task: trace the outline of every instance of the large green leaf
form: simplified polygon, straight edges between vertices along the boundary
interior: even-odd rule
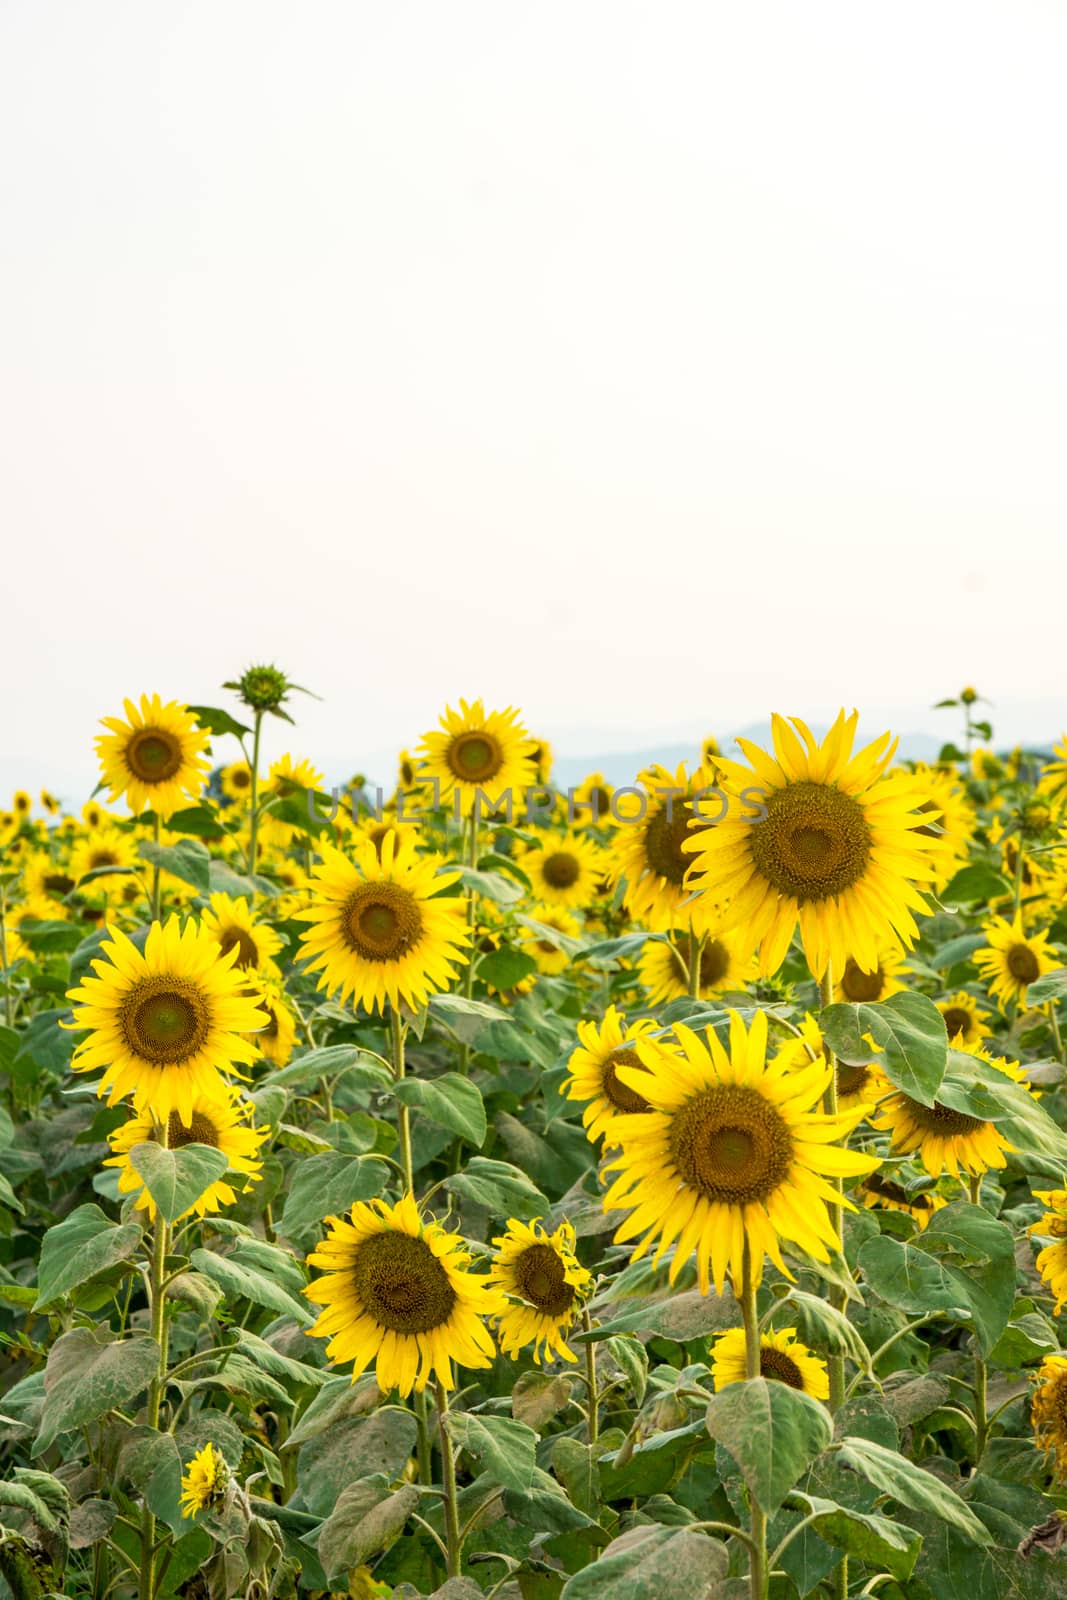
[[[1049,972],[1028,985],[1026,992],[1026,1004],[1032,1006],[1059,999],[1067,996],[1067,967],[1060,967]]]
[[[947,1059],[947,1037],[944,1019],[934,1002],[924,995],[906,990],[882,1002],[870,1004],[839,1003],[823,1010],[820,1023],[825,1040],[844,1061],[860,1065],[876,1059],[893,1085],[924,1105],[932,1105],[945,1072]],[[875,1053],[865,1039],[868,1034],[878,1048]]]
[[[867,1513],[844,1507],[833,1501],[802,1494],[808,1514],[814,1517],[813,1529],[828,1543],[860,1559],[867,1565],[883,1569],[900,1579],[907,1579],[913,1571],[922,1543],[921,1536],[910,1528],[876,1513]]]
[[[44,1375],[45,1397],[39,1432],[32,1453],[41,1455],[59,1435],[98,1419],[111,1409],[124,1407],[144,1390],[159,1369],[160,1347],[147,1333],[136,1332],[118,1341],[106,1327],[90,1329],[80,1327],[62,1335],[51,1349]]]
[[[96,1275],[133,1255],[142,1237],[142,1229],[137,1223],[113,1224],[97,1205],[89,1203],[78,1207],[70,1215],[47,1231],[42,1242],[38,1274],[38,1291],[34,1310],[45,1310],[72,1290]]]
[[[416,1107],[435,1122],[458,1135],[475,1148],[479,1148],[485,1140],[487,1127],[483,1099],[478,1087],[467,1078],[455,1072],[449,1072],[431,1080],[408,1076],[395,1084],[396,1098],[403,1104]]]
[[[291,1087],[304,1087],[317,1085],[326,1079],[344,1077],[359,1088],[386,1089],[392,1085],[392,1074],[381,1059],[371,1052],[354,1045],[340,1044],[313,1049],[296,1058],[285,1067],[271,1074],[271,1083]]]
[[[845,1465],[860,1474],[882,1493],[915,1510],[929,1512],[958,1529],[981,1546],[993,1543],[990,1533],[961,1498],[937,1477],[898,1453],[866,1439],[850,1436],[835,1443],[834,1451]]]
[[[164,846],[149,840],[140,841],[138,847],[139,854],[152,865],[191,885],[201,894],[206,896],[210,891],[210,856],[204,845],[198,839],[183,838],[176,845]]]
[[[686,1528],[645,1525],[634,1527],[609,1544],[599,1559],[571,1576],[564,1585],[560,1600],[715,1600],[726,1595],[727,1551],[723,1542]]]
[[[967,865],[958,871],[938,897],[944,906],[948,907],[992,901],[1012,893],[1012,884],[999,872],[987,863],[975,862]]]
[[[129,1154],[131,1165],[142,1179],[165,1220],[170,1224],[195,1204],[209,1187],[224,1176],[228,1169],[228,1159],[222,1150],[198,1143],[193,1143],[171,1150],[151,1140],[133,1146]]]
[[[827,1408],[803,1393],[780,1381],[755,1378],[729,1385],[712,1398],[707,1407],[707,1429],[712,1438],[725,1447],[734,1458],[752,1494],[768,1515],[776,1510],[818,1454],[831,1442],[832,1425]]]
[[[530,1487],[534,1476],[536,1436],[532,1429],[512,1419],[489,1416],[479,1416],[466,1412],[450,1411],[447,1416],[447,1430],[454,1443],[469,1452],[492,1479],[506,1488],[522,1491]]]
[[[288,1238],[299,1241],[319,1228],[324,1218],[331,1215],[342,1216],[357,1202],[379,1194],[388,1180],[388,1167],[379,1159],[367,1156],[350,1156],[332,1152],[312,1156],[298,1162],[294,1167],[279,1226],[280,1232]]]
[[[463,1171],[448,1178],[445,1185],[448,1190],[487,1208],[495,1216],[528,1221],[535,1217],[546,1215],[550,1208],[548,1200],[517,1167],[507,1163],[477,1156],[464,1163]]]
[[[1028,1171],[1059,1182],[1067,1170],[1067,1136],[1029,1090],[999,1070],[993,1065],[963,1051],[949,1049],[948,1068],[939,1096],[955,1110],[996,1122],[999,1131],[1011,1144],[1013,1157]]]
[[[324,1571],[329,1579],[339,1578],[376,1555],[396,1538],[419,1503],[419,1490],[407,1484],[391,1493],[386,1478],[380,1474],[350,1485],[343,1490],[328,1518],[319,1531],[317,1549]]]
[[[192,1252],[191,1261],[194,1268],[220,1285],[225,1293],[235,1298],[245,1298],[283,1315],[291,1316],[304,1326],[313,1320],[308,1306],[297,1299],[265,1272],[243,1264],[230,1257],[222,1257],[209,1250],[201,1248]]]

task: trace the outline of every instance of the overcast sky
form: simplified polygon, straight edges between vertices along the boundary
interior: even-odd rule
[[[1067,370],[1067,9],[1059,2],[885,4],[573,1],[563,4],[235,0],[5,0],[0,9],[0,424],[4,678],[0,786],[77,785],[90,775],[97,720],[143,689],[203,703],[250,660],[274,658],[325,698],[301,704],[293,746],[338,774],[416,738],[457,695],[522,705],[532,726],[570,751],[639,747],[689,730],[729,732],[775,708],[824,720],[841,702],[914,728],[940,726],[928,704],[972,680],[995,700],[1005,737],[1048,738],[1064,721]]]

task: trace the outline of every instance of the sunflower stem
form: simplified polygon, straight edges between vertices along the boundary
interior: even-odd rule
[[[1060,1062],[1065,1062],[1063,1040],[1057,1012],[1056,1001],[1048,1002],[1047,1009],[1056,1050],[1057,1057]]]
[[[988,1408],[988,1377],[986,1363],[976,1345],[974,1361],[974,1374],[975,1470],[977,1472],[989,1433]],[[981,1206],[981,1175],[971,1174],[968,1181],[970,1201],[973,1206]]]
[[[701,975],[702,955],[705,941],[705,937],[696,935],[690,921],[689,932],[689,997],[698,1002],[701,997]]]
[[[448,1405],[447,1395],[439,1380],[435,1380],[434,1388],[442,1463],[442,1474],[447,1551],[447,1574],[449,1579],[460,1576],[462,1539],[460,1527],[454,1453],[447,1427]]]
[[[0,882],[0,964],[3,968],[6,1024],[9,1028],[13,1026],[13,1006],[11,985],[8,967],[8,953],[6,929],[6,918],[7,904],[5,883]]]
[[[845,1380],[844,1353],[829,1354],[828,1361],[831,1411],[836,1412],[845,1398]],[[831,1072],[824,1098],[824,1111],[828,1116],[836,1117],[838,1113],[837,1074],[837,1060],[833,1052],[824,1045],[825,1053],[830,1065]],[[832,964],[829,960],[819,985],[821,1009],[825,1009],[833,1003],[834,984]],[[835,1209],[834,1218],[842,1261],[844,1262],[844,1207],[839,1204]],[[830,1303],[843,1316],[847,1316],[848,1296],[843,1290],[830,1290]],[[839,1177],[831,1180],[839,1195],[843,1197],[843,1180]]]
[[[153,866],[152,889],[152,921],[160,921],[161,899],[161,871],[158,861]],[[153,834],[157,850],[161,842],[161,819],[157,810],[154,814]]]
[[[746,1381],[761,1376],[761,1344],[750,1243],[746,1232],[743,1246],[740,1300],[745,1336],[746,1358]],[[750,1525],[749,1534],[751,1546],[750,1573],[750,1600],[766,1600],[768,1588],[767,1552],[766,1547],[767,1519],[754,1494],[750,1494]]]
[[[1024,860],[1023,842],[1021,832],[1017,838],[1013,896],[1013,919],[1018,916],[1020,910],[1023,884]]]
[[[472,998],[475,966],[476,891],[472,885],[468,885],[466,890],[468,930],[471,937],[471,945],[468,952],[468,961],[463,974],[463,996],[468,1000]],[[479,857],[478,842],[478,823],[477,808],[477,796],[468,821],[467,844],[467,865],[471,871],[476,870]],[[462,1076],[469,1072],[470,1045],[464,1041],[460,1046],[458,1068]]]
[[[150,1333],[160,1350],[159,1365],[150,1385],[147,1406],[147,1424],[152,1429],[158,1431],[162,1398],[167,1378],[168,1346],[168,1327],[165,1312],[165,1266],[169,1243],[169,1225],[159,1209],[156,1212],[149,1279]],[[156,1581],[155,1558],[155,1517],[145,1503],[142,1508],[141,1537],[140,1600],[154,1600]],[[164,1119],[156,1131],[157,1141],[166,1149],[169,1141],[169,1119]]]
[[[406,1192],[413,1195],[413,1164],[410,1125],[410,1110],[407,1104],[398,1099],[398,1125],[399,1145]],[[405,1060],[404,1027],[397,1007],[390,1007],[390,1018],[394,1080],[398,1084],[404,1080],[406,1069]]]
[[[419,1482],[422,1487],[431,1488],[433,1484],[432,1471],[432,1456],[429,1426],[428,1403],[425,1390],[416,1391],[414,1406],[417,1428],[417,1458],[419,1473]]]
[[[253,750],[251,763],[250,806],[250,829],[248,853],[248,869],[250,877],[255,874],[257,865],[259,811],[258,804],[259,770],[259,760],[261,729],[264,712],[257,709],[254,713]]]
[[[585,1361],[588,1407],[587,1425],[588,1433],[588,1444],[592,1447],[598,1443],[599,1435],[599,1406],[600,1398],[596,1370],[596,1344],[590,1340],[585,1343]],[[592,1332],[592,1321],[588,1309],[584,1309],[582,1315],[584,1332]]]

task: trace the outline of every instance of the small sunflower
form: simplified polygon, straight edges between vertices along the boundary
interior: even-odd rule
[[[700,822],[698,794],[706,787],[704,773],[699,770],[690,777],[683,762],[673,773],[656,764],[639,773],[636,786],[643,796],[643,810],[631,815],[636,796],[629,795],[611,846],[614,874],[626,882],[624,903],[631,914],[657,933],[692,924],[699,935],[718,923],[718,909],[712,896],[694,897],[694,887],[686,881],[692,858],[686,853],[693,828],[699,830],[694,836],[700,840],[715,829]]]
[[[1037,1256],[1036,1265],[1044,1281],[1055,1297],[1055,1312],[1058,1316],[1067,1298],[1067,1189],[1034,1192],[1035,1197],[1048,1208],[1040,1220],[1030,1226],[1028,1232],[1050,1238],[1055,1242],[1044,1247]]]
[[[394,847],[405,840],[414,845],[418,839],[418,829],[412,825],[401,822],[392,817],[384,816],[378,818],[368,817],[364,820],[349,825],[348,839],[357,843],[368,841],[373,844],[380,860],[385,839],[391,836],[394,840]]]
[[[483,1319],[506,1310],[506,1301],[486,1280],[467,1271],[471,1259],[461,1237],[423,1219],[410,1193],[392,1207],[382,1200],[355,1203],[348,1218],[326,1217],[329,1233],[307,1260],[324,1272],[303,1290],[309,1300],[323,1308],[308,1334],[328,1338],[327,1355],[333,1361],[353,1363],[353,1381],[374,1361],[378,1385],[385,1393],[395,1387],[403,1398],[435,1377],[446,1390],[454,1388],[452,1364],[481,1369],[492,1365],[494,1346]]]
[[[23,884],[27,897],[46,898],[60,903],[76,887],[76,881],[71,872],[68,862],[54,857],[46,851],[35,851],[27,856],[23,866]],[[56,912],[52,911],[49,916],[56,916]]]
[[[90,872],[107,869],[118,869],[136,867],[139,859],[137,855],[134,839],[130,835],[112,827],[102,827],[81,837],[72,849],[69,864],[69,874],[77,884]],[[95,879],[92,887],[98,887]]]
[[[835,1067],[838,1112],[857,1112],[865,1121],[878,1102],[891,1088],[890,1082],[876,1062],[853,1064],[838,1060]],[[800,1026],[800,1036],[786,1041],[775,1054],[774,1061],[793,1070],[804,1069],[813,1059],[828,1063],[830,1059],[817,1020],[808,1012]]]
[[[210,767],[203,755],[208,746],[208,734],[199,727],[192,712],[178,702],[163,702],[159,696],[142,695],[139,708],[130,700],[123,701],[127,720],[103,718],[102,725],[112,731],[95,739],[104,781],[109,786],[111,802],[124,795],[131,810],[136,813],[150,806],[163,820],[198,798]]]
[[[418,787],[417,765],[411,754],[406,748],[399,752],[398,759],[398,777],[397,786],[400,791],[407,793]]]
[[[395,842],[391,835],[383,841],[380,858],[373,842],[357,846],[352,860],[330,845],[322,844],[323,861],[314,871],[315,894],[309,909],[297,915],[313,925],[301,937],[309,972],[320,971],[318,987],[353,999],[370,1011],[384,1011],[387,1000],[394,1009],[402,1003],[416,1011],[434,994],[446,990],[456,975],[457,966],[469,959],[464,947],[470,943],[463,900],[440,893],[458,880],[458,872],[438,872],[439,858],[417,855],[410,841]]]
[[[49,815],[55,816],[61,809],[61,802],[56,796],[46,789],[40,791],[40,801],[42,806]]]
[[[840,1002],[863,1003],[878,1003],[904,989],[905,985],[899,978],[905,967],[903,953],[898,946],[891,944],[879,948],[876,966],[866,971],[849,955],[835,984],[834,999]]]
[[[513,1358],[532,1343],[535,1363],[558,1356],[571,1362],[577,1359],[564,1338],[591,1286],[591,1274],[576,1260],[574,1227],[565,1222],[549,1235],[536,1218],[530,1225],[510,1218],[506,1234],[493,1240],[498,1252],[491,1265],[487,1280],[508,1297],[507,1308],[494,1319],[501,1352]]]
[[[890,1147],[894,1154],[917,1153],[927,1173],[935,1179],[946,1171],[959,1178],[961,1170],[976,1177],[991,1169],[1003,1169],[1006,1165],[1006,1154],[1014,1148],[1000,1132],[995,1123],[959,1111],[935,1100],[934,1106],[926,1106],[900,1091],[896,1091],[882,1102],[875,1127],[890,1134]],[[981,1044],[961,1048],[961,1052],[989,1064],[1012,1080],[1027,1085],[1025,1074],[1017,1062],[992,1057]]]
[[[743,927],[750,945],[759,947],[761,973],[771,975],[782,965],[798,923],[808,967],[820,979],[828,963],[841,972],[850,956],[863,971],[872,972],[889,937],[909,948],[919,935],[913,913],[929,909],[914,884],[930,880],[935,874],[911,775],[885,772],[894,751],[888,733],[853,755],[857,713],[847,718],[842,710],[821,746],[801,719],[772,718],[774,756],[745,740],[738,740],[752,767],[720,759],[729,815],[684,842],[694,864],[689,884],[723,905],[722,927]]]
[[[936,1003],[945,1020],[946,1030],[950,1044],[955,1044],[960,1038],[964,1046],[973,1045],[990,1036],[991,1030],[985,1023],[991,1013],[981,1007],[976,998],[964,990],[958,990]]]
[[[688,995],[694,941],[689,933],[674,936],[671,941],[651,940],[645,944],[638,962],[638,975],[646,990],[649,1006],[657,1006]],[[705,998],[723,992],[739,990],[757,976],[757,963],[735,934],[720,934],[698,941],[700,953],[699,996]]]
[[[932,1215],[947,1204],[946,1200],[932,1189],[908,1190],[898,1183],[878,1173],[873,1173],[861,1181],[855,1192],[865,1208],[872,1210],[885,1210],[894,1211],[911,1216],[921,1231],[926,1228]]]
[[[973,958],[989,988],[990,995],[1004,1004],[1013,1001],[1025,1006],[1028,986],[1044,974],[1055,969],[1059,963],[1048,953],[1049,932],[1025,935],[1020,912],[1016,912],[1011,924],[1003,917],[995,917],[981,927],[989,947],[975,952]]]
[[[91,1032],[75,1049],[71,1070],[83,1073],[105,1068],[97,1092],[112,1105],[131,1094],[137,1109],[149,1108],[161,1119],[175,1110],[188,1127],[197,1095],[209,1096],[219,1093],[221,1072],[240,1076],[237,1064],[254,1062],[257,1049],[240,1035],[258,1030],[265,1020],[255,1001],[242,990],[243,976],[231,958],[221,957],[216,941],[189,919],[183,927],[175,915],[165,924],[153,923],[142,952],[115,926],[101,947],[104,958],[92,961],[95,976],[86,976],[66,997],[75,1003],[72,1026]]]
[[[210,1441],[189,1462],[181,1479],[180,1509],[183,1517],[193,1519],[202,1511],[217,1509],[221,1507],[231,1477],[224,1458]]]
[[[956,769],[947,770],[916,762],[911,773],[917,796],[917,810],[929,817],[916,831],[925,838],[935,873],[930,885],[933,892],[940,892],[967,858],[968,846],[976,828],[976,816]]]
[[[1053,744],[1053,754],[1057,759],[1043,766],[1038,786],[1039,793],[1050,795],[1054,798],[1067,798],[1067,731],[1061,735],[1061,742]]]
[[[760,1377],[772,1381],[780,1381],[818,1400],[829,1400],[828,1364],[797,1339],[795,1327],[762,1331],[760,1338]],[[718,1336],[710,1345],[711,1370],[716,1392],[747,1379],[747,1359],[746,1336],[743,1328],[734,1328]]]
[[[273,928],[255,919],[247,899],[243,897],[234,898],[222,892],[210,894],[208,907],[200,912],[201,928],[216,941],[223,956],[236,949],[235,965],[245,972],[263,974],[270,978],[280,977],[279,969],[273,958],[283,949],[283,941]]]
[[[538,738],[531,738],[531,745],[530,758],[533,763],[535,774],[535,780],[538,785],[544,785],[548,783],[553,763],[553,753],[551,745],[547,740]]]
[[[1067,1355],[1055,1354],[1046,1357],[1032,1380],[1036,1386],[1031,1399],[1031,1417],[1037,1447],[1051,1458],[1050,1466],[1054,1476],[1061,1483],[1067,1480]]]
[[[167,1119],[167,1147],[173,1150],[195,1143],[221,1150],[229,1159],[229,1171],[242,1174],[252,1183],[261,1180],[262,1162],[256,1158],[270,1131],[268,1127],[254,1127],[251,1122],[252,1106],[227,1087],[210,1096],[201,1095],[194,1098],[191,1118],[185,1119],[174,1109]],[[142,1110],[108,1136],[113,1153],[102,1165],[119,1168],[118,1190],[123,1194],[136,1194],[135,1206],[146,1211],[150,1219],[155,1219],[156,1205],[129,1157],[135,1145],[157,1141],[158,1125],[151,1111]],[[225,1178],[213,1182],[183,1214],[202,1217],[236,1203],[237,1195]]]
[[[980,781],[997,781],[1005,776],[1004,762],[990,749],[978,746],[970,755],[970,768],[973,777]]]
[[[739,1287],[747,1242],[754,1283],[760,1281],[765,1254],[788,1276],[778,1241],[785,1238],[823,1263],[841,1246],[827,1206],[853,1206],[827,1179],[865,1175],[879,1166],[879,1159],[838,1146],[860,1119],[854,1112],[829,1117],[820,1107],[831,1069],[822,1059],[796,1071],[766,1058],[767,1016],[757,1012],[748,1031],[738,1013],[730,1012],[729,1052],[709,1027],[702,1039],[681,1024],[674,1026],[678,1047],[655,1040],[635,1046],[644,1071],[622,1066],[618,1076],[650,1102],[650,1111],[619,1119],[613,1131],[622,1150],[606,1169],[619,1171],[603,1200],[607,1210],[630,1210],[614,1236],[618,1244],[642,1234],[633,1259],[638,1259],[657,1240],[654,1263],[674,1244],[670,1282],[695,1251],[701,1293],[713,1280],[720,1295],[728,1272]]]
[[[650,1106],[639,1091],[618,1078],[618,1068],[626,1066],[642,1072],[647,1071],[636,1050],[637,1044],[651,1034],[654,1024],[644,1019],[626,1027],[624,1018],[612,1004],[607,1010],[601,1023],[586,1021],[578,1023],[577,1030],[580,1043],[569,1058],[565,1092],[568,1099],[587,1102],[582,1119],[590,1141],[605,1135],[607,1144],[613,1144],[612,1129],[619,1116],[650,1110]]]
[[[252,775],[250,765],[245,760],[239,760],[222,767],[219,776],[219,782],[223,794],[231,801],[248,801],[251,795]]]
[[[713,735],[706,735],[702,742],[700,756],[700,765],[706,769],[711,769],[721,754],[721,747],[718,739]]]
[[[547,976],[555,976],[565,971],[572,959],[563,945],[543,936],[535,929],[524,926],[519,931],[518,948],[536,961],[538,971]],[[528,912],[530,920],[566,938],[577,939],[581,936],[582,926],[578,918],[559,905],[534,904]]]
[[[290,1061],[296,1034],[296,1020],[280,984],[263,980],[262,975],[257,975],[256,987],[246,992],[254,995],[257,1004],[268,1018],[266,1025],[248,1038],[258,1052],[275,1067],[284,1067]]]
[[[594,897],[603,869],[603,855],[595,843],[581,833],[571,832],[561,836],[547,835],[542,848],[530,847],[522,852],[518,863],[531,880],[535,897],[546,904],[568,907],[583,907]]]
[[[321,790],[325,782],[324,774],[308,760],[296,758],[287,753],[271,763],[264,785],[265,793],[285,798],[291,797],[309,789]]]
[[[499,806],[509,794],[515,807],[523,805],[525,792],[537,782],[534,760],[535,741],[530,739],[513,708],[487,713],[480,699],[469,704],[461,698],[458,712],[447,706],[438,729],[424,734],[419,749],[421,764],[417,776],[422,780],[437,779],[441,803],[447,807],[453,804],[456,795],[463,816],[471,815],[477,802],[480,815]]]
[[[574,826],[580,828],[591,827],[611,827],[615,820],[612,813],[612,798],[614,790],[600,771],[588,775],[574,791],[570,806]]]

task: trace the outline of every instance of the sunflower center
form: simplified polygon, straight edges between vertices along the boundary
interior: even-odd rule
[[[342,914],[342,933],[351,949],[366,961],[395,961],[401,959],[410,947],[417,942],[422,932],[422,918],[417,901],[410,891],[394,883],[374,882],[360,885],[348,898]]]
[[[653,816],[645,831],[644,852],[650,870],[677,887],[681,887],[687,871],[692,864],[692,857],[682,851],[682,844],[690,835],[690,822],[693,816],[692,805],[675,797],[669,811],[666,806]]]
[[[100,849],[90,854],[90,869],[95,869],[104,866],[114,866],[119,864],[117,855],[113,851],[106,849]]]
[[[244,769],[240,769],[231,775],[231,782],[234,787],[239,789],[249,787],[251,779],[250,772]]]
[[[50,893],[64,895],[70,892],[74,887],[74,880],[66,875],[58,872],[45,875],[43,882],[44,889]]]
[[[609,815],[611,806],[611,794],[603,786],[594,786],[590,792],[590,804],[594,811],[595,818],[599,819]]]
[[[427,1332],[446,1323],[456,1302],[456,1294],[443,1267],[425,1240],[403,1233],[390,1231],[373,1235],[358,1246],[351,1266],[356,1291],[368,1314],[380,1325],[397,1332],[413,1334]]]
[[[778,1110],[754,1088],[734,1085],[719,1085],[700,1091],[674,1114],[668,1139],[673,1160],[684,1181],[710,1200],[733,1205],[764,1201],[786,1180],[795,1154],[790,1130]]]
[[[176,1111],[171,1111],[168,1121],[168,1146],[172,1149],[181,1148],[192,1143],[196,1143],[218,1148],[220,1143],[218,1132],[209,1118],[197,1111],[193,1113],[191,1125],[184,1124]]]
[[[258,960],[258,951],[254,939],[244,929],[232,924],[219,934],[219,942],[222,955],[228,955],[232,950],[237,949],[236,966],[242,968],[254,967]]]
[[[949,1007],[943,1012],[947,1034],[950,1040],[960,1034],[967,1035],[971,1025],[971,1015],[961,1007]]]
[[[121,1006],[119,1022],[126,1044],[132,1053],[155,1065],[164,1066],[181,1064],[202,1049],[210,1031],[211,1019],[205,996],[188,980],[167,975],[144,979],[128,993]]]
[[[279,1030],[278,1016],[276,1010],[268,1004],[265,1007],[269,1021],[259,1033],[259,1038],[277,1038]]]
[[[135,777],[146,783],[158,783],[167,781],[179,771],[182,763],[182,748],[178,740],[167,730],[151,727],[145,727],[137,731],[126,746],[125,757],[127,766]]]
[[[886,979],[880,968],[871,973],[864,972],[853,959],[849,958],[846,962],[841,981],[841,988],[847,999],[854,1002],[876,1002],[885,989]]]
[[[700,958],[700,986],[702,991],[713,987],[725,978],[730,968],[730,956],[726,947],[719,939],[706,939],[702,947]],[[671,947],[671,961],[675,974],[680,981],[687,982],[693,959],[693,942],[687,934],[680,941],[680,950]]]
[[[462,733],[456,736],[448,747],[446,755],[447,764],[456,778],[470,783],[483,783],[497,774],[503,764],[503,754],[497,740],[485,730]]]
[[[803,1389],[803,1379],[800,1369],[790,1356],[783,1351],[768,1345],[761,1345],[760,1356],[760,1374],[764,1379],[781,1381],[796,1389]]]
[[[628,1046],[615,1051],[604,1064],[602,1078],[602,1089],[605,1096],[619,1111],[628,1114],[647,1112],[650,1108],[648,1102],[636,1091],[618,1078],[617,1067],[623,1066],[647,1072],[648,1068],[641,1061],[636,1051]]]
[[[765,800],[766,817],[751,829],[751,855],[757,869],[779,892],[803,902],[818,901],[840,895],[863,877],[871,851],[871,832],[862,807],[850,796],[828,784],[805,781],[792,783],[770,794]]]
[[[1006,959],[1009,972],[1019,983],[1028,984],[1038,978],[1040,970],[1038,960],[1031,948],[1025,944],[1015,944],[1008,950]]]
[[[871,1075],[869,1066],[863,1065],[847,1065],[839,1063],[837,1067],[836,1080],[838,1093],[842,1095],[852,1095],[859,1094],[867,1084]]]
[[[903,1096],[910,1118],[925,1132],[942,1137],[971,1134],[987,1125],[984,1121],[935,1102],[934,1106],[925,1106],[907,1096]]]
[[[552,1317],[560,1317],[570,1309],[575,1297],[573,1287],[566,1282],[564,1264],[553,1248],[546,1244],[533,1244],[516,1259],[514,1266],[515,1283],[522,1296],[540,1311]]]
[[[570,888],[578,881],[581,871],[581,866],[578,858],[568,851],[554,851],[544,857],[541,866],[542,876],[547,884],[553,888],[560,889]]]

